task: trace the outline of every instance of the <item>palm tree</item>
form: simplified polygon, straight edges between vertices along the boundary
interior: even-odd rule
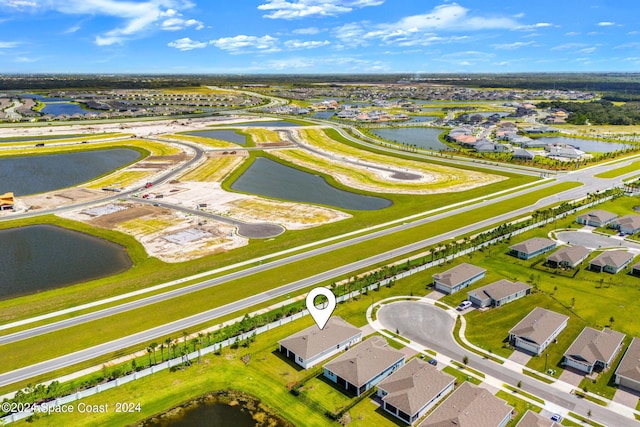
[[[168,359],[172,358],[171,357],[170,352],[171,347],[172,349],[172,339],[171,337],[167,337],[165,340],[165,343],[168,350]],[[174,356],[175,358],[175,355]]]
[[[185,351],[186,349],[188,332],[187,331],[183,331],[183,336],[184,346]]]
[[[149,366],[151,366],[152,365],[151,360],[151,355],[152,351],[151,347],[147,347],[146,349],[148,356],[149,362]]]
[[[153,352],[153,356],[154,364],[156,364],[157,363],[156,350],[158,346],[158,343],[154,342],[152,342],[149,347],[150,347]]]
[[[161,356],[161,362],[164,362],[164,351],[165,347],[166,347],[164,343],[162,343],[160,344]]]

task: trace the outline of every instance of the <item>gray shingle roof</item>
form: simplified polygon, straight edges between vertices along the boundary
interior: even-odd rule
[[[433,278],[439,282],[451,287],[470,279],[487,270],[468,263],[463,263],[443,272],[433,275]]]
[[[442,373],[433,366],[418,359],[412,359],[410,362],[378,384],[378,388],[383,390],[388,393],[383,400],[406,413],[412,416],[416,414],[428,403],[454,381],[454,377]]]
[[[403,353],[388,346],[387,342],[384,338],[377,336],[373,336],[347,351],[332,361],[324,365],[324,368],[332,372],[357,387],[361,387],[383,371],[405,357]]]
[[[560,424],[557,423],[534,412],[530,410],[528,410],[515,427],[560,427]]]
[[[594,210],[578,216],[577,218],[580,218],[584,220],[595,221],[602,223],[615,219],[618,215],[607,211],[601,210]]]
[[[585,361],[592,365],[597,361],[608,363],[621,344],[625,336],[623,333],[604,328],[601,332],[589,327],[585,327],[564,354],[566,358],[571,358],[580,361]]]
[[[540,344],[544,343],[569,317],[540,307],[536,307],[524,318],[515,326],[511,329],[510,334],[526,338],[535,343]]]
[[[623,376],[635,381],[640,382],[640,339],[634,337],[631,343],[619,365],[616,371],[616,375]]]
[[[586,247],[582,246],[565,246],[560,249],[547,257],[546,260],[549,261],[553,261],[558,263],[563,262],[567,262],[572,265],[576,263],[580,260],[587,256],[590,252]]]
[[[487,390],[473,385],[468,382],[464,382],[421,423],[418,427],[443,427],[447,426],[468,427],[497,427],[511,413],[512,409],[506,402],[494,396]]]
[[[632,254],[624,250],[616,250],[612,251],[606,251],[590,261],[590,265],[591,264],[602,267],[611,266],[617,268],[621,267],[623,265],[628,261],[633,258]]]
[[[547,247],[555,244],[555,241],[545,238],[535,237],[509,247],[509,249],[514,250],[525,253],[532,253]]]
[[[321,331],[314,323],[314,325],[288,337],[278,343],[304,359],[307,359],[317,355],[330,348],[334,347],[338,344],[361,333],[360,329],[343,320],[340,316],[332,316]]]
[[[500,280],[492,283],[468,293],[469,294],[476,294],[479,298],[484,299],[488,297],[494,300],[500,300],[508,296],[531,288],[531,286],[522,282],[512,282],[505,279]]]

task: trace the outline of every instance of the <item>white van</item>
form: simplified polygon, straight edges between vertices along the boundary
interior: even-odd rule
[[[458,311],[463,311],[472,306],[472,304],[470,301],[466,300],[464,302],[463,300],[457,308]]]

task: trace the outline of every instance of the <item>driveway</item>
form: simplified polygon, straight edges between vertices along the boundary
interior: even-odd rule
[[[632,390],[622,387],[617,390],[614,396],[613,401],[620,403],[631,408],[635,408],[638,402],[639,398],[637,393]]]
[[[570,368],[565,368],[559,378],[560,380],[570,384],[578,388],[580,384],[584,378],[584,374],[577,371],[575,371]]]
[[[516,350],[509,356],[509,358],[508,359],[514,362],[524,366],[529,362],[532,356],[529,354],[522,351]]]

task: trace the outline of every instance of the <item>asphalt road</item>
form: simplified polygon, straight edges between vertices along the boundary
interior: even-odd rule
[[[392,331],[398,330],[399,334],[454,360],[461,361],[465,354],[469,359],[468,366],[515,387],[521,381],[523,390],[571,411],[581,414],[586,414],[591,410],[593,420],[608,426],[626,426],[632,424],[632,420],[604,407],[546,385],[524,374],[507,369],[496,363],[475,354],[459,346],[453,338],[452,333],[454,321],[445,311],[432,305],[413,301],[403,301],[384,305],[377,312],[377,319],[384,325],[385,329]]]

